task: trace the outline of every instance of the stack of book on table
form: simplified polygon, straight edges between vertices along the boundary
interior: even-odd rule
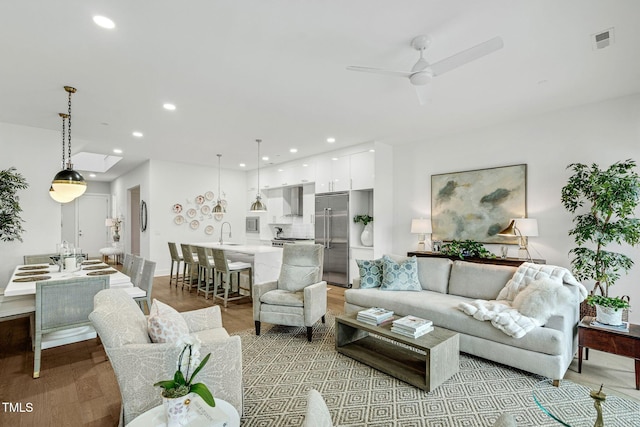
[[[629,332],[629,322],[624,322],[623,321],[621,325],[610,325],[598,322],[597,320],[593,319],[590,324],[590,326],[597,328],[605,329],[613,331],[624,332]]]
[[[368,309],[359,311],[357,315],[356,319],[361,322],[376,326],[386,322],[392,320],[394,312],[383,308],[373,307]]]
[[[409,315],[393,321],[391,329],[392,332],[411,338],[417,338],[433,330],[433,325],[432,321],[423,319]]]

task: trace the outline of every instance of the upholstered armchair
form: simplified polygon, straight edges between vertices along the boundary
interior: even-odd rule
[[[312,340],[312,327],[320,318],[324,324],[327,307],[327,283],[322,281],[323,267],[323,245],[307,245],[285,244],[283,248],[283,262],[278,280],[259,284],[253,284],[253,307],[256,335],[260,335],[261,322],[291,326],[306,326],[308,342]]]
[[[94,310],[89,317],[101,340],[114,371],[120,390],[122,399],[121,424],[127,424],[137,416],[154,407],[162,404],[161,389],[152,385],[158,381],[173,378],[181,348],[172,343],[152,343],[147,330],[147,318],[129,295],[121,289],[108,289],[98,293],[94,300]],[[242,357],[240,336],[229,336],[222,326],[221,314],[218,305],[203,309],[180,313],[186,322],[190,333],[198,337],[203,342],[200,350],[202,357],[211,352],[210,360],[198,374],[197,381],[206,384],[214,396],[227,401],[238,410],[239,414],[243,414]]]

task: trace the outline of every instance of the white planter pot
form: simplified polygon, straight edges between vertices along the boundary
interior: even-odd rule
[[[604,307],[596,304],[596,321],[604,324],[616,326],[622,325],[622,317],[623,309],[616,309],[609,307]]]
[[[163,401],[167,422],[167,427],[179,427],[186,426],[189,421],[189,411],[191,400],[194,394],[190,393],[185,396],[178,398],[167,398],[163,397]]]
[[[368,247],[373,246],[373,224],[371,223],[367,223],[369,224],[365,225],[360,237],[362,245]]]

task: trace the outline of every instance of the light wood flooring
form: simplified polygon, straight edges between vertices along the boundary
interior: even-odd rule
[[[44,350],[42,354],[41,378],[32,379],[33,363],[33,354],[31,350],[27,318],[0,322],[0,402],[4,402],[0,410],[0,426],[27,426],[31,427],[60,426],[112,427],[117,426],[120,407],[120,395],[116,380],[103,348],[97,339]],[[604,383],[606,387],[613,387],[616,392],[640,401],[640,392],[634,389],[634,360],[591,350],[589,361],[583,362],[583,374],[577,374],[577,360],[573,362],[564,378],[592,387]],[[195,294],[169,285],[169,277],[157,277],[154,281],[153,296],[181,311],[186,311],[211,306],[213,302]],[[231,333],[253,328],[252,306],[249,299],[229,303],[228,309],[222,308],[223,325]],[[329,286],[328,307],[334,314],[343,312],[344,288]],[[14,403],[13,412],[8,408],[8,402]],[[27,404],[32,406],[31,412]]]

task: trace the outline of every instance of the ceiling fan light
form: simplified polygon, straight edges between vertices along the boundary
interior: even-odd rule
[[[412,85],[417,86],[424,86],[430,83],[432,79],[432,73],[428,70],[423,70],[425,71],[420,71],[413,74],[409,77],[409,79]]]

